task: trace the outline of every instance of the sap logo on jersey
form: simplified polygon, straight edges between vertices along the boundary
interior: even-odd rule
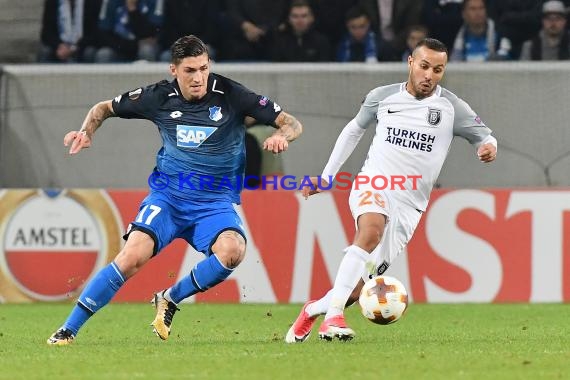
[[[177,146],[187,148],[197,148],[217,130],[217,127],[193,126],[181,125],[177,125]]]

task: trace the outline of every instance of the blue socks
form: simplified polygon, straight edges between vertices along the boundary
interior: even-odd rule
[[[123,275],[115,263],[111,263],[99,271],[94,278],[90,281],[82,292],[76,305],[71,312],[64,324],[63,327],[71,331],[76,335],[82,326],[92,315],[109,302],[124,283],[125,279]]]
[[[95,313],[110,301],[125,282],[124,276],[114,262],[112,262],[97,273],[95,277],[89,282],[81,294],[76,306],[73,309],[62,327],[71,331],[75,336],[87,320]],[[218,284],[227,278],[234,271],[225,267],[219,260],[214,253],[207,258],[198,263],[192,270],[190,274],[177,283],[167,291],[169,297],[174,303],[178,303],[184,299],[197,293],[202,292]]]
[[[197,293],[205,291],[223,281],[234,271],[223,266],[215,254],[212,255],[198,263],[192,270],[190,274],[178,282],[167,291],[168,295],[173,302],[177,304],[184,299]]]

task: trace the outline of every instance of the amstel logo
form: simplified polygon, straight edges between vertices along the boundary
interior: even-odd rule
[[[75,297],[87,280],[118,253],[122,245],[120,220],[112,202],[104,191],[96,190],[6,190],[0,193],[0,301],[8,302],[49,301],[60,301]]]

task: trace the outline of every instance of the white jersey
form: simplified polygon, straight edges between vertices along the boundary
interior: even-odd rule
[[[369,92],[353,122],[363,129],[376,120],[376,132],[360,174],[368,177],[381,176],[389,180],[403,176],[408,178],[403,187],[397,185],[393,191],[388,187],[393,198],[402,201],[419,210],[426,210],[430,194],[437,179],[449,150],[453,136],[462,136],[477,148],[482,142],[495,141],[490,131],[468,104],[449,91],[439,86],[429,98],[417,99],[406,90],[406,83],[402,83],[379,87]],[[334,150],[322,176],[335,175],[340,167],[333,158]],[[420,176],[414,190],[412,176]],[[346,159],[342,153],[342,162]]]

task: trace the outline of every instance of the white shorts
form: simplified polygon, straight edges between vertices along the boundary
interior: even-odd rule
[[[382,239],[379,244],[370,255],[370,258],[362,275],[364,282],[373,276],[382,274],[402,251],[411,239],[416,228],[422,216],[422,212],[411,206],[395,199],[393,195],[394,191],[379,190],[367,185],[359,185],[359,189],[352,188],[349,198],[349,205],[357,228],[357,220],[359,216],[368,213],[379,213],[387,216],[387,221]]]

